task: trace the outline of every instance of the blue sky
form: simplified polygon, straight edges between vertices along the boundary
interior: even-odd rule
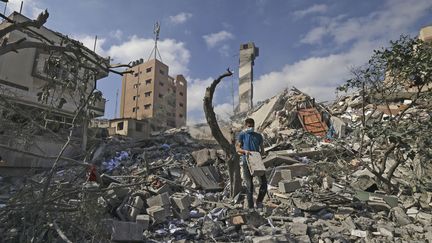
[[[285,88],[294,86],[322,101],[334,99],[336,86],[349,78],[351,68],[364,64],[372,54],[372,50],[387,45],[389,40],[396,39],[402,34],[416,36],[421,27],[432,24],[432,0],[337,0],[329,1],[291,0],[164,0],[153,1],[143,0],[79,0],[71,1],[49,0],[25,0],[23,13],[30,17],[34,17],[44,9],[48,9],[50,15],[46,26],[81,41],[86,45],[93,48],[94,35],[98,36],[99,42],[96,50],[98,54],[113,58],[112,63],[124,63],[141,58],[147,59],[153,46],[152,36],[154,22],[161,21],[161,32],[159,46],[163,61],[170,66],[170,75],[183,74],[188,78],[188,123],[203,121],[202,100],[205,89],[213,79],[230,67],[235,73],[233,77],[226,80],[216,92],[215,108],[220,117],[225,117],[232,112],[231,82],[234,82],[235,102],[237,104],[238,66],[238,50],[241,43],[252,41],[260,48],[260,54],[255,63],[255,101],[263,100],[277,94]],[[111,73],[107,78],[100,80],[97,86],[108,100],[106,108],[106,117],[110,118],[114,117],[116,91],[121,88],[121,77]],[[19,9],[20,0],[9,0],[7,13]]]

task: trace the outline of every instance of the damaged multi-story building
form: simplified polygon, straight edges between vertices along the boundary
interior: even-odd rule
[[[70,38],[65,35],[42,26],[41,28],[31,27],[19,28],[7,34],[3,39],[3,43],[13,43],[18,41],[40,43],[41,48],[32,47],[9,52],[0,56],[0,94],[3,102],[0,108],[0,115],[5,116],[11,111],[11,107],[23,115],[15,119],[23,121],[31,117],[44,127],[54,131],[70,127],[74,117],[82,102],[84,97],[89,96],[95,89],[97,80],[108,76],[109,59],[103,58],[77,41]],[[7,131],[1,131],[1,144],[45,156],[54,156],[58,151],[62,142],[51,138],[46,138],[43,133],[25,142],[7,136]],[[0,148],[1,155],[7,166],[18,167],[45,167],[50,165],[45,163],[45,160],[23,153],[16,153]],[[85,108],[87,118],[103,116],[105,108],[105,101],[103,98],[90,103]],[[0,31],[13,24],[33,21],[20,13],[14,12],[4,21],[0,25]],[[63,47],[63,51],[57,51]]]
[[[178,128],[186,125],[187,111],[187,81],[183,75],[176,75],[175,78],[169,75],[169,67],[161,61],[156,58],[145,62],[142,59],[132,62],[132,67],[125,71],[133,71],[124,75],[122,81],[122,88],[120,104],[120,118],[112,120],[110,125],[113,133],[121,135],[136,137],[147,137],[151,131],[159,131],[170,128]]]

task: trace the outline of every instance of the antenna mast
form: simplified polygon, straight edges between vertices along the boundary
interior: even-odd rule
[[[153,31],[154,35],[154,39],[155,43],[153,50],[152,50],[148,59],[149,61],[152,56],[153,52],[154,54],[154,59],[157,59],[157,56],[159,56],[159,58],[162,62],[162,59],[158,48],[157,45],[159,38],[160,30],[160,26],[159,22],[156,22],[154,26],[154,30]]]

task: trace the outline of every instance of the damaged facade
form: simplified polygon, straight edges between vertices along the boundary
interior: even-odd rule
[[[4,44],[22,40],[43,44],[47,42],[52,46],[57,47],[73,46],[70,50],[61,54],[52,50],[47,47],[22,49],[16,52],[12,51],[0,56],[0,95],[3,106],[0,106],[0,119],[11,119],[17,124],[23,123],[28,125],[31,118],[41,126],[59,132],[63,129],[69,129],[82,97],[90,95],[98,80],[108,76],[108,70],[109,60],[98,55],[78,42],[62,34],[42,26],[41,28],[30,27],[9,32],[3,39]],[[32,131],[33,135],[23,138],[13,134],[8,128],[6,120],[2,120],[2,126],[0,130],[0,155],[3,160],[3,173],[20,173],[24,171],[38,169],[51,166],[52,162],[48,162],[44,157],[56,156],[64,141],[52,138],[50,134]],[[86,108],[88,118],[104,116],[105,99],[100,97],[89,104]],[[20,24],[31,20],[22,14],[15,12],[8,16],[10,20]],[[79,63],[68,55],[74,56],[77,49],[86,61]],[[10,23],[5,20],[0,25],[0,31],[10,27]],[[7,149],[8,146],[28,153],[27,154]],[[71,155],[78,152],[67,149],[65,153]],[[21,124],[20,129],[27,129]],[[38,157],[33,154],[42,155]]]

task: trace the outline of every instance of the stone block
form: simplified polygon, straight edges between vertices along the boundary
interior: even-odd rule
[[[172,215],[171,211],[169,207],[154,206],[147,209],[147,214],[151,217],[154,222],[159,223],[160,223],[166,220],[167,218],[168,217]]]
[[[160,194],[153,197],[147,199],[147,204],[149,207],[158,206],[162,207],[165,206],[170,205],[170,197],[168,193],[166,192],[161,194]]]
[[[187,209],[182,209],[174,208],[173,206],[172,211],[172,212],[174,216],[175,217],[179,219],[181,219],[186,220],[190,218],[190,210],[186,208]]]
[[[261,154],[258,152],[250,152],[250,153],[247,157],[249,168],[250,172],[252,176],[261,176],[265,174],[266,170],[264,165],[262,161]]]
[[[292,180],[291,170],[285,169],[281,169],[283,170],[275,170],[275,171],[272,176],[269,184],[273,186],[277,186],[280,181],[283,180]]]
[[[292,223],[290,227],[290,233],[291,233],[295,235],[306,235],[307,233],[307,228],[308,228],[306,224],[302,223]]]
[[[149,224],[150,220],[150,216],[149,215],[141,214],[142,215],[137,215],[136,219],[136,223],[141,224],[143,225],[144,229],[148,229]]]
[[[363,238],[367,237],[367,231],[357,230],[352,229],[351,231],[351,235],[354,236],[361,238]]]
[[[132,200],[132,202],[129,208],[128,209],[127,214],[129,221],[135,221],[135,220],[137,216],[141,211],[143,207],[144,202],[143,201],[140,196],[135,196]]]
[[[181,210],[184,210],[189,208],[191,204],[191,199],[189,195],[188,194],[180,193],[175,193],[170,197],[172,205]]]
[[[293,192],[298,189],[301,188],[300,182],[297,180],[290,181],[284,180],[279,182],[279,191],[283,193]]]
[[[264,236],[254,237],[252,240],[253,243],[274,243],[278,242],[274,237],[269,235],[270,236]]]

